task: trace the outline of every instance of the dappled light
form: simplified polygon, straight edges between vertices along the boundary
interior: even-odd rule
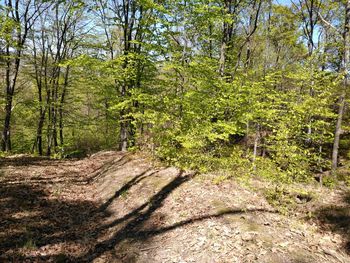
[[[168,167],[154,169],[141,158],[123,153],[102,153],[96,156],[82,160],[69,160],[61,161],[60,168],[56,168],[56,161],[46,161],[45,168],[56,169],[57,175],[51,175],[51,181],[45,182],[45,173],[40,172],[40,166],[36,163],[28,164],[26,172],[8,164],[2,167],[5,171],[0,192],[0,207],[3,212],[0,217],[1,260],[7,261],[84,262],[92,262],[96,260],[130,262],[150,260],[150,252],[155,257],[171,257],[165,254],[165,247],[170,248],[175,257],[181,245],[193,247],[205,245],[203,242],[215,242],[219,247],[220,241],[212,238],[220,238],[228,244],[236,244],[237,248],[229,253],[237,253],[245,246],[255,246],[261,244],[258,250],[265,251],[260,257],[263,262],[269,262],[274,256],[268,252],[270,235],[275,235],[277,244],[289,243],[282,231],[293,233],[287,228],[280,229],[279,222],[283,221],[287,224],[293,224],[279,215],[277,210],[245,190],[232,185],[239,194],[230,196],[230,190],[224,186],[214,185],[201,182],[199,174]],[[341,234],[346,242],[349,219],[346,209],[333,207],[333,210],[321,208],[318,212],[320,223],[330,225],[330,230]],[[281,260],[288,258],[306,258],[308,251],[295,248],[299,256],[292,254],[278,254]],[[70,172],[78,168],[90,167],[90,173],[79,174],[79,180],[72,180]],[[200,258],[207,253],[212,257],[214,252],[210,250],[198,250],[196,257]],[[182,244],[178,240],[183,234],[187,241]],[[299,240],[300,244],[308,245],[307,240]],[[243,203],[236,202],[238,197],[243,198]],[[63,169],[60,180],[55,180]],[[342,197],[348,203],[349,195]],[[200,198],[206,198],[208,203],[202,202]],[[182,256],[191,257],[189,251]],[[81,185],[82,177],[86,178],[85,183]],[[220,230],[213,236],[210,232]],[[250,252],[243,257],[252,257]],[[208,197],[200,196],[206,192]],[[196,241],[198,245],[189,245]],[[104,189],[103,193],[98,189]]]
[[[343,246],[347,251],[350,255],[350,192],[346,192],[342,197],[344,202],[341,204],[334,204],[326,207],[322,207],[316,212],[317,216],[316,216],[318,220],[322,223],[323,227],[327,230],[333,231],[343,236],[344,238]]]
[[[0,0],[0,262],[46,262],[197,263],[350,262],[350,0],[334,1],[324,0],[92,0]]]

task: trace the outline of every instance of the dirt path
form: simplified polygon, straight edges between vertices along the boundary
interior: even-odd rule
[[[307,209],[314,215],[311,220],[304,219],[302,214],[296,211],[295,216],[284,216],[278,213],[269,205],[260,191],[250,190],[232,181],[214,185],[210,176],[197,175],[180,171],[174,168],[155,168],[145,159],[139,156],[114,152],[103,152],[82,160],[70,160],[60,161],[20,157],[11,159],[0,160],[0,262],[204,262],[350,262],[350,235],[350,196],[323,189],[324,198],[300,205],[300,211]]]

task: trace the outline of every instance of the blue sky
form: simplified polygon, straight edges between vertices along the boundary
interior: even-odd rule
[[[286,5],[290,5],[291,4],[291,0],[274,0],[275,3]]]

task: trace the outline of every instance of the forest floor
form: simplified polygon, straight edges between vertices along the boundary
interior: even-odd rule
[[[297,200],[287,214],[279,213],[267,201],[264,193],[270,184],[256,179],[245,185],[231,179],[214,185],[215,175],[198,175],[171,167],[158,167],[142,156],[117,152],[102,152],[81,160],[57,160],[20,156],[0,160],[0,262],[201,262],[350,262],[350,193],[346,189],[338,190],[304,185],[315,191],[311,199],[295,195]]]

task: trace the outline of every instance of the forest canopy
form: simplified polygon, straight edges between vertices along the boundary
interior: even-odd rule
[[[350,132],[348,107],[350,40],[350,0],[327,1],[323,0],[294,0],[288,1],[254,0],[72,0],[55,1],[45,0],[0,0],[0,106],[1,154],[26,153],[56,157],[76,157],[104,149],[117,148],[122,151],[131,150],[149,151],[163,161],[186,168],[203,170],[226,169],[236,174],[253,173],[285,181],[306,181],[317,173],[328,171],[336,172],[338,167],[346,164],[350,157]]]

